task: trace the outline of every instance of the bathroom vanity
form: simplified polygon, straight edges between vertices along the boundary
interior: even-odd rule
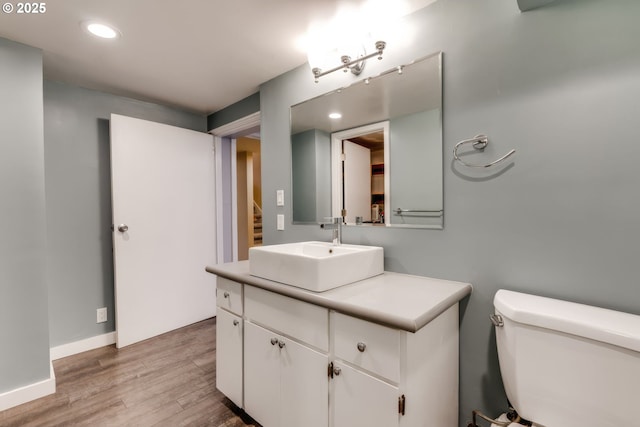
[[[250,275],[248,260],[205,268],[217,276],[217,388],[239,407],[265,427],[358,427],[426,426],[453,427],[458,426],[458,302],[472,291],[469,284],[388,272],[360,281],[323,292],[310,291]]]

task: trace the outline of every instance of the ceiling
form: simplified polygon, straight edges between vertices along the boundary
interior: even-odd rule
[[[306,54],[296,47],[296,42],[313,22],[330,20],[344,1],[335,0],[47,0],[45,14],[0,13],[0,37],[43,49],[44,78],[97,90],[177,107],[205,114],[217,111],[257,91],[260,84],[306,62]],[[103,40],[92,37],[82,29],[80,23],[89,20],[103,21],[116,27],[123,36],[114,40]],[[416,11],[436,0],[382,0],[388,2],[406,1],[405,13]],[[366,0],[348,0],[351,4],[362,5]]]

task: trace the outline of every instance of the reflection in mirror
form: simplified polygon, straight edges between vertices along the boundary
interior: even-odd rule
[[[389,194],[389,169],[385,175],[385,165],[389,163],[388,155],[389,151],[387,144],[389,140],[389,122],[383,122],[338,132],[332,134],[332,196],[332,217],[343,217],[343,222],[347,224],[366,224],[383,225],[388,214],[385,210],[385,194]]]
[[[328,217],[343,216],[347,224],[369,224],[405,227],[442,228],[443,210],[442,157],[441,52],[406,65],[397,67],[349,86],[309,100],[291,107],[292,179],[293,223],[323,223]]]

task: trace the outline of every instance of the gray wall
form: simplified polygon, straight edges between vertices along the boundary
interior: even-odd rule
[[[39,50],[0,38],[0,262],[0,393],[11,390],[49,378],[49,350],[46,266],[45,200],[42,83],[42,55]]]
[[[636,0],[561,0],[521,14],[515,0],[441,0],[409,17],[406,24],[417,26],[411,49],[396,49],[390,45],[383,61],[366,64],[368,73],[440,50],[444,51],[444,230],[415,230],[345,227],[343,235],[345,243],[384,245],[386,270],[471,282],[474,286],[473,295],[462,303],[460,346],[460,426],[465,426],[473,407],[497,414],[506,408],[489,317],[495,291],[505,288],[571,300],[640,314],[637,260],[640,249],[640,179],[636,173],[640,150],[637,125],[640,108],[640,34],[640,3]],[[275,191],[282,188],[291,197],[290,173],[289,106],[343,85],[352,77],[337,72],[315,84],[306,64],[261,85],[262,141],[263,145],[264,243],[331,238],[317,226],[291,225],[291,203],[276,208]],[[490,135],[490,146],[475,159],[492,160],[514,147],[517,151],[511,165],[497,170],[474,171],[451,163],[454,143],[480,133]],[[276,231],[276,216],[284,212],[288,224],[284,231]]]
[[[309,130],[295,134],[291,136],[292,166],[292,199],[296,200],[296,204],[293,208],[292,217],[294,222],[303,222],[316,223],[316,138],[315,140],[316,130],[311,129]]]
[[[114,294],[111,219],[109,128],[110,113],[115,113],[200,131],[206,131],[206,117],[162,106],[55,82],[44,81],[44,117],[47,220],[47,250],[51,347],[114,331]],[[96,309],[100,307],[108,307],[108,323],[96,324]]]
[[[292,156],[292,198],[297,201],[292,214],[293,221],[297,223],[317,223],[325,218],[331,216],[331,186],[330,163],[331,158],[330,150],[331,144],[330,135],[323,131],[316,129],[312,129],[291,136]]]
[[[385,172],[391,173],[390,188],[390,195],[386,201],[392,211],[397,208],[421,210],[442,210],[443,206],[442,163],[442,148],[441,109],[433,109],[393,119],[389,123],[390,142],[389,167]],[[428,225],[437,227],[442,225],[442,219],[438,217],[429,217],[422,214],[415,214],[397,215],[391,214],[389,219],[392,224]]]
[[[211,114],[207,118],[207,130],[212,130],[224,125],[252,114],[256,112],[260,111],[260,93],[257,92],[231,105]]]

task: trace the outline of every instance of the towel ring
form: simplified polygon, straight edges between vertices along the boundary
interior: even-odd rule
[[[464,165],[464,166],[478,168],[487,168],[495,165],[503,161],[515,153],[515,149],[513,149],[503,156],[496,160],[490,163],[486,164],[473,164],[467,163],[460,159],[457,152],[458,148],[462,145],[471,143],[476,150],[482,150],[486,147],[489,142],[488,137],[485,135],[480,134],[475,136],[474,138],[469,139],[458,142],[453,149],[454,159]]]

